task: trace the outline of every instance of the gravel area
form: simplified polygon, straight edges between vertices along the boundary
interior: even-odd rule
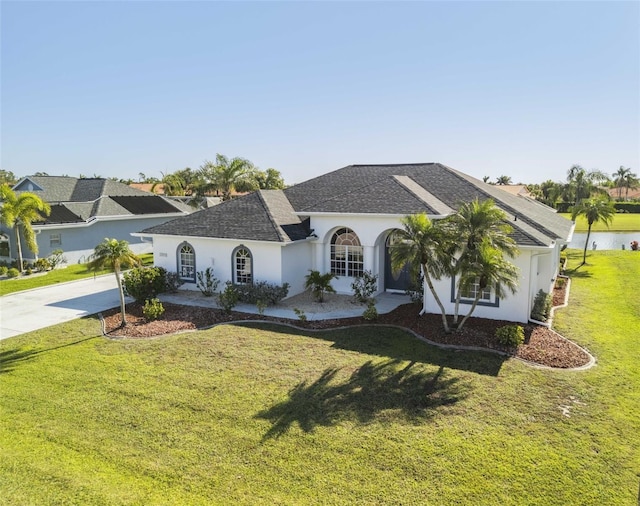
[[[145,322],[140,304],[132,303],[127,306],[127,325],[120,328],[120,314],[118,307],[104,314],[106,332],[109,337],[146,338],[183,331],[209,327],[216,324],[241,320],[273,321],[286,323],[309,329],[328,329],[345,326],[368,324],[389,324],[407,328],[430,341],[440,344],[463,347],[476,347],[497,350],[540,365],[559,368],[571,368],[583,366],[589,363],[591,357],[582,349],[547,327],[535,325],[525,325],[525,343],[516,349],[510,349],[500,345],[495,338],[496,328],[513,322],[475,318],[471,317],[461,331],[447,334],[443,331],[441,316],[432,314],[418,315],[420,308],[412,304],[405,304],[389,313],[380,315],[375,322],[367,321],[360,317],[325,320],[300,321],[232,311],[228,314],[218,309],[182,305],[165,302],[165,313],[161,319],[153,322]],[[307,294],[301,294],[282,302],[280,306],[302,309],[308,314],[345,308],[348,303],[353,308],[353,297],[331,294],[323,304],[318,304]]]

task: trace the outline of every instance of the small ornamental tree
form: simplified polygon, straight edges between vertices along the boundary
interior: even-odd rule
[[[121,325],[126,326],[126,312],[124,294],[121,277],[121,269],[123,265],[140,265],[140,260],[130,249],[127,241],[121,240],[105,238],[104,241],[96,246],[88,264],[89,270],[98,271],[107,268],[113,269],[116,278],[120,297],[121,315]]]
[[[324,297],[325,293],[336,293],[330,282],[337,277],[334,273],[328,273],[322,274],[316,270],[310,270],[309,274],[305,276],[306,281],[305,284],[305,288],[310,289],[318,302],[324,302]]]

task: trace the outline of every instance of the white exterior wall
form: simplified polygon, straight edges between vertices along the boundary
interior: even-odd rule
[[[196,272],[204,270],[209,267],[213,268],[215,277],[219,279],[221,283],[219,289],[223,288],[224,282],[232,280],[232,253],[238,246],[242,245],[249,249],[252,255],[253,277],[254,281],[265,281],[277,284],[283,284],[282,275],[281,247],[279,243],[270,243],[255,241],[243,241],[188,237],[166,236],[154,236],[153,242],[154,260],[156,266],[162,267],[171,272],[177,272],[177,251],[180,244],[187,241],[195,250]],[[185,283],[181,288],[197,290],[195,283]]]
[[[363,253],[364,269],[378,275],[379,292],[384,288],[384,249],[386,236],[390,230],[402,228],[401,217],[381,216],[324,215],[311,217],[311,226],[318,238],[314,243],[313,268],[323,273],[330,272],[330,244],[333,233],[339,228],[346,227],[354,231],[358,236],[363,247]],[[353,278],[341,276],[340,278],[333,281],[332,285],[338,293],[352,294],[351,285]]]
[[[301,293],[305,290],[305,277],[312,268],[314,249],[314,245],[307,241],[303,241],[289,244],[281,249],[281,253],[282,263],[281,267],[282,277],[282,283],[286,282],[290,285],[288,297]]]
[[[508,292],[506,297],[500,299],[498,307],[477,305],[472,315],[483,318],[503,320],[526,323],[529,317],[535,296],[540,289],[548,293],[552,291],[559,263],[559,245],[549,248],[533,248],[521,249],[519,256],[511,261],[519,270],[519,286],[515,294]],[[455,308],[455,303],[452,299],[456,296],[452,293],[451,279],[449,278],[433,282],[448,315],[453,315]],[[424,308],[425,312],[439,314],[440,310],[435,301],[429,289],[425,283],[425,293]],[[470,304],[461,304],[459,311],[461,317],[467,314],[470,308]]]

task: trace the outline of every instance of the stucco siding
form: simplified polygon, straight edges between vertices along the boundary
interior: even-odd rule
[[[185,242],[191,245],[195,253],[195,271],[200,272],[212,266],[216,278],[221,282],[219,289],[223,289],[224,282],[233,280],[233,255],[236,248],[242,245],[250,251],[252,259],[252,272],[254,281],[265,281],[277,284],[282,284],[281,253],[280,245],[254,241],[233,241],[203,238],[187,237],[183,238],[177,237],[155,236],[153,240],[154,260],[155,265],[162,267],[171,272],[176,272],[178,267],[178,247]],[[196,284],[187,282],[183,285],[184,289],[198,290]]]
[[[304,240],[304,242],[294,243],[288,245],[282,248],[282,263],[281,267],[282,277],[282,281],[290,284],[289,297],[301,293],[305,290],[305,277],[312,268],[313,245],[309,242]]]

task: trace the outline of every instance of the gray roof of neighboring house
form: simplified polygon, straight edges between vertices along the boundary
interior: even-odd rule
[[[143,231],[149,233],[260,240],[284,242],[306,237],[302,221],[306,214],[319,213],[352,214],[382,214],[405,215],[421,212],[441,216],[454,212],[463,203],[477,198],[483,200],[490,198],[506,213],[514,230],[512,235],[519,245],[545,246],[558,239],[567,240],[573,223],[559,215],[552,209],[527,197],[511,194],[439,163],[390,165],[351,165],[301,183],[281,191],[261,191]],[[281,223],[289,221],[292,228],[288,233]],[[296,222],[294,216],[300,216]]]
[[[309,234],[308,222],[300,218],[295,212],[281,190],[260,190],[249,194],[162,224],[146,229],[141,233],[205,237],[209,237],[277,242],[288,242],[306,238]]]
[[[84,222],[94,217],[129,216],[133,217],[150,214],[183,214],[190,211],[188,207],[180,203],[130,187],[120,182],[99,178],[80,179],[66,176],[28,176],[17,183],[14,187],[15,192],[29,191],[34,193],[50,204],[55,209],[46,220],[38,224],[50,225],[63,223]]]

